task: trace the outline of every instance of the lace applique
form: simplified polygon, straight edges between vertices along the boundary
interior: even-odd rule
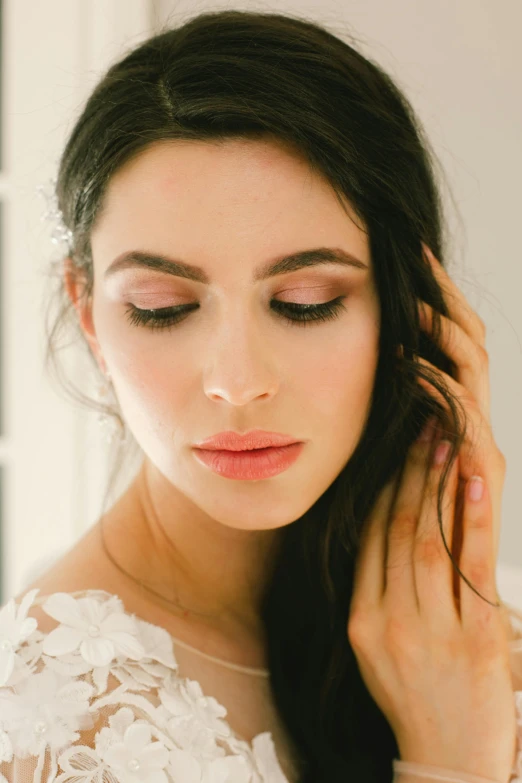
[[[12,598],[0,611],[0,783],[22,783],[52,781],[59,783],[172,783],[288,783],[277,758],[271,732],[262,732],[249,743],[239,738],[224,720],[228,711],[214,698],[203,695],[199,682],[179,676],[172,640],[166,630],[126,613],[118,596],[95,597],[96,590],[78,599],[67,593],[52,593],[42,604],[42,610],[60,624],[46,635],[39,630],[37,620],[27,615],[39,590],[33,590],[24,595],[18,607]],[[16,782],[5,765],[14,763]],[[22,760],[32,758],[29,772]],[[92,740],[85,745],[85,732]],[[110,677],[116,685],[109,687]]]

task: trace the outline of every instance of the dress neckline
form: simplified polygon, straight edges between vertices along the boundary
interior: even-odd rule
[[[199,655],[204,658],[236,671],[253,676],[265,677],[269,677],[270,673],[268,669],[257,668],[233,663],[216,657],[204,652],[182,640],[174,636],[161,626],[155,624],[138,615],[127,610],[124,600],[117,593],[112,593],[103,589],[93,588],[87,588],[82,590],[68,592],[68,594],[74,597],[78,597],[93,594],[101,594],[110,597],[115,597],[121,602],[123,613],[134,618],[147,623],[167,633],[171,640],[177,644]],[[33,602],[35,604],[40,604],[52,594],[44,594],[37,597]]]

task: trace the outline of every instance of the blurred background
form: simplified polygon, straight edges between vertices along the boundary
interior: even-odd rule
[[[491,376],[491,417],[495,439],[507,462],[497,580],[501,598],[522,608],[522,518],[518,490],[522,485],[521,423],[522,373],[522,256],[518,243],[522,206],[519,184],[522,179],[522,49],[519,38],[522,27],[522,3],[518,0],[326,0],[226,3],[159,0],[5,0],[0,3],[0,524],[0,605],[22,590],[66,551],[98,519],[112,461],[95,416],[69,400],[44,372],[50,265],[61,256],[50,240],[50,225],[40,220],[47,207],[37,189],[52,179],[63,144],[91,89],[110,64],[127,50],[166,25],[175,27],[203,10],[230,8],[293,13],[327,24],[335,34],[356,36],[360,50],[383,66],[409,97],[430,138],[452,193],[443,191],[453,247],[447,270],[486,324]],[[73,343],[61,358],[69,374],[90,394],[92,381]],[[135,470],[135,463],[123,474],[111,502],[124,490]]]

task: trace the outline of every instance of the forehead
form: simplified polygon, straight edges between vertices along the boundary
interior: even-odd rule
[[[229,139],[214,141],[169,140],[153,143],[114,174],[107,188],[102,211],[93,230],[93,252],[97,234],[109,233],[125,241],[126,247],[111,248],[114,253],[140,245],[154,237],[157,250],[173,250],[165,244],[175,242],[175,250],[179,253],[204,246],[207,250],[214,244],[217,251],[223,241],[239,246],[243,242],[250,253],[253,244],[264,248],[265,255],[336,242],[342,244],[365,261],[369,261],[366,236],[347,201],[341,205],[330,183],[311,169],[307,161],[295,151],[278,140],[269,139]],[[189,234],[192,245],[186,244]],[[302,247],[295,247],[296,238]]]
[[[281,141],[273,138],[253,139],[227,138],[219,140],[199,140],[177,139],[157,141],[147,146],[119,169],[112,179],[113,186],[120,182],[120,187],[126,187],[138,180],[153,181],[167,193],[180,187],[182,182],[184,186],[199,185],[215,181],[221,186],[244,183],[245,187],[262,180],[268,188],[290,177],[289,184],[318,177],[312,173],[308,163],[298,151]],[[192,175],[188,181],[186,175]]]

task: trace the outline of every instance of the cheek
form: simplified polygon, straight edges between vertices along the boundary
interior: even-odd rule
[[[298,393],[294,382],[303,390],[307,408],[311,406],[320,417],[344,422],[359,420],[369,405],[378,361],[378,331],[372,324],[352,324],[348,333],[344,331],[336,335],[332,332],[327,344],[319,345],[315,351],[305,353],[306,359],[299,364],[298,359],[292,379],[294,394]]]
[[[103,354],[113,371],[113,382],[117,398],[123,414],[130,428],[138,438],[145,435],[145,430],[165,427],[166,422],[174,422],[184,394],[184,387],[190,383],[184,358],[180,357],[177,347],[164,341],[162,346],[157,339],[155,343],[145,330],[130,326],[122,319],[100,317],[97,326],[97,334]]]
[[[180,360],[175,350],[168,355],[163,356],[139,349],[119,363],[118,371],[120,379],[119,399],[125,414],[130,418],[146,420],[153,429],[160,428],[164,430],[166,425],[182,421],[184,414],[196,396],[197,390],[188,365]]]
[[[144,328],[128,323],[126,315],[113,304],[105,308],[100,306],[96,315],[96,333],[104,356],[109,364],[114,370],[114,380],[120,401],[138,399],[148,406],[149,401],[160,399],[162,395],[167,398],[172,396],[188,376],[186,369],[191,365],[186,362],[193,362],[193,353],[189,344],[184,340],[177,341],[174,330],[169,336],[151,332]]]

